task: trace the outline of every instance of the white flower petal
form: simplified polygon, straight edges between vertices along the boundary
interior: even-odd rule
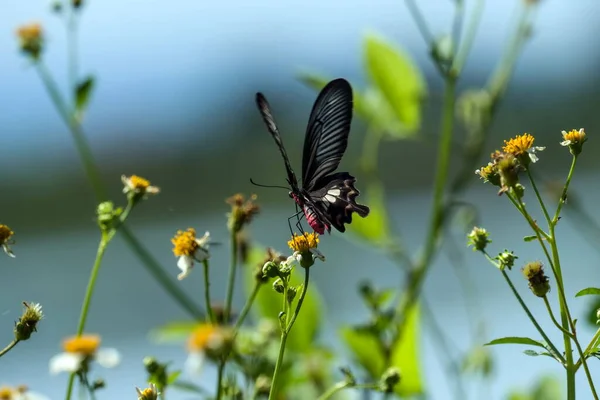
[[[119,364],[121,360],[121,356],[118,350],[111,348],[100,348],[96,354],[95,359],[102,367],[107,368],[114,368]]]
[[[210,234],[207,230],[203,236],[204,237],[198,238],[196,240],[197,243],[201,248],[208,249],[209,244],[210,240]]]
[[[205,356],[204,352],[197,351],[195,352],[191,352],[185,362],[184,367],[187,374],[192,377],[199,377],[202,373],[205,362]]]
[[[188,276],[191,271],[193,267],[193,258],[187,255],[183,255],[179,257],[177,264],[178,268],[182,271],[178,276],[178,279],[181,280]]]
[[[58,374],[62,372],[68,372],[70,373],[75,372],[79,369],[84,358],[84,356],[80,354],[74,353],[61,353],[54,356],[50,359],[49,364],[50,374],[54,375]]]

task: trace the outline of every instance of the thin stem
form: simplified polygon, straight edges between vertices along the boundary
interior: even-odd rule
[[[301,294],[298,301],[295,311],[292,317],[287,326],[286,330],[289,334],[298,316],[305,297],[308,290],[309,278],[310,267],[308,268],[304,268],[305,274],[305,278]]]
[[[226,303],[224,313],[224,320],[229,321],[231,313],[232,302],[235,282],[237,262],[238,248],[237,232],[233,229],[232,229],[230,241],[231,243],[231,262],[230,264],[228,282],[226,296]]]
[[[18,344],[20,340],[15,338],[15,339],[12,340],[4,349],[0,350],[0,357],[4,356],[7,353]]]
[[[78,62],[78,35],[77,12],[73,7],[69,7],[70,11],[67,23],[67,44],[68,60],[69,78],[73,99],[73,107],[75,107],[77,90]]]
[[[557,321],[555,317],[550,304],[546,295],[544,295],[543,299],[547,309],[552,321],[559,330],[563,333],[569,335],[573,340],[573,335],[569,331],[564,329]]]
[[[204,284],[204,291],[206,307],[209,321],[214,324],[216,321],[213,311],[211,303],[210,294],[210,289],[209,268],[209,264],[207,259],[203,260]]]
[[[339,392],[343,391],[344,389],[351,388],[361,390],[361,389],[365,390],[378,390],[379,386],[376,384],[358,384],[346,381],[342,381],[344,382],[339,382],[334,385],[318,398],[317,400],[325,400],[329,399],[333,396]]]
[[[416,23],[419,30],[422,36],[428,45],[433,48],[435,44],[435,39],[428,27],[427,23],[423,15],[416,4],[415,0],[406,0],[406,4],[408,9]]]
[[[430,224],[427,234],[425,248],[422,257],[413,270],[405,294],[397,306],[396,315],[400,320],[396,338],[401,335],[405,324],[407,312],[417,299],[432,262],[442,230],[445,210],[444,203],[444,189],[448,174],[452,147],[456,79],[447,76],[446,82],[440,144],[438,151],[437,164]]]
[[[600,341],[600,328],[599,328],[594,335],[590,341],[584,353],[586,356],[589,355],[592,350],[597,346],[599,341]]]
[[[532,176],[530,168],[526,168],[526,172],[529,180],[531,184],[539,204],[543,212],[545,218],[549,226],[552,222],[551,219],[544,202]]]
[[[237,334],[250,310],[258,294],[260,289],[263,285],[262,283],[257,281],[251,294],[241,312],[234,326],[234,335]]]
[[[552,220],[552,224],[555,225],[557,224],[563,206],[566,201],[568,189],[573,175],[578,158],[576,154],[572,158],[571,166],[560,198],[557,207],[556,211]]]
[[[506,281],[510,287],[513,293],[524,310],[532,323],[548,345],[550,346],[553,352],[553,356],[558,360],[564,365],[565,360],[561,354],[541,327],[527,306],[514,286],[508,275],[503,269],[501,272]]]
[[[465,34],[464,39],[460,44],[458,51],[451,69],[457,77],[459,76],[463,68],[471,49],[481,20],[481,16],[484,8],[484,0],[477,0],[475,7]]]
[[[221,362],[218,367],[217,381],[216,396],[216,400],[221,400],[222,398],[222,382],[225,365],[225,362]]]

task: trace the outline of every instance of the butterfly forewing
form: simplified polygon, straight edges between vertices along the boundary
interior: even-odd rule
[[[335,171],[338,166],[347,147],[352,117],[352,90],[350,84],[345,79],[337,79],[328,83],[320,93],[312,109],[307,128],[304,145],[302,171],[302,182],[304,189],[310,191],[319,179]]]
[[[297,189],[298,184],[285,149],[278,129],[271,111],[268,101],[262,93],[256,93],[256,101],[258,108],[267,127],[278,147],[284,160],[285,165],[288,178],[288,182],[292,187],[293,189]]]

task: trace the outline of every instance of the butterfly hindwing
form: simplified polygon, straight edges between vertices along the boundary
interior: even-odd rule
[[[324,177],[316,183],[317,188],[309,193],[310,201],[317,214],[326,224],[329,231],[329,226],[334,226],[339,232],[344,232],[345,228],[344,224],[350,224],[352,221],[352,213],[355,212],[362,217],[366,217],[370,211],[368,207],[357,203],[355,199],[360,193],[354,186],[356,179],[346,172],[341,172],[330,175]]]
[[[256,101],[258,108],[267,127],[277,145],[284,160],[289,184],[294,188],[298,186],[295,174],[292,168],[284,146],[281,137],[270,108],[268,101],[262,93],[256,93]]]
[[[304,188],[309,191],[313,190],[319,179],[335,171],[336,170],[347,147],[352,117],[352,90],[350,84],[345,80],[340,78],[329,82],[320,93],[312,109],[307,128],[303,152],[302,175],[302,183]]]

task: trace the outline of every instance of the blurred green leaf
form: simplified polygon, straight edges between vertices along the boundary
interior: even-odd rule
[[[507,400],[533,400],[532,396],[527,393],[521,392],[523,391],[513,391],[508,395]]]
[[[462,370],[466,372],[481,373],[483,377],[488,377],[492,373],[494,365],[493,362],[493,357],[490,350],[482,346],[475,346],[468,352],[462,362]]]
[[[368,372],[370,379],[375,381],[379,380],[385,369],[385,359],[380,349],[381,347],[377,338],[370,332],[351,327],[343,327],[340,331],[341,337],[351,352],[354,360]]]
[[[378,180],[371,180],[368,185],[364,195],[365,197],[364,203],[369,205],[370,211],[368,218],[354,217],[351,225],[349,225],[349,231],[360,238],[365,240],[370,243],[377,246],[383,246],[387,244],[391,236],[390,228],[388,223],[389,219],[385,202],[385,195],[383,185]]]
[[[288,336],[286,348],[296,351],[304,351],[312,346],[319,329],[321,322],[321,317],[322,303],[319,295],[313,282],[309,287],[299,314],[291,332]],[[265,287],[258,292],[252,311],[255,315],[275,321],[278,325],[278,313],[283,310],[282,295],[273,290],[270,283],[265,284]],[[249,296],[255,285],[254,271],[257,265],[263,262],[266,252],[262,246],[254,246],[249,254],[248,263],[244,269],[247,294]],[[304,270],[298,268],[293,271],[290,284],[294,286],[298,286],[304,282]]]
[[[426,91],[425,82],[418,68],[409,57],[402,50],[392,47],[389,43],[374,35],[367,35],[364,43],[365,48],[366,68],[371,78],[393,110],[397,119],[401,122],[408,133],[414,133],[421,127],[421,109],[423,97]]]
[[[588,295],[600,295],[600,288],[596,288],[590,287],[579,291],[575,296],[576,297],[578,297]]]
[[[560,380],[554,377],[550,376],[545,376],[541,378],[540,377],[539,381],[532,392],[532,400],[563,400],[565,395],[561,386]]]
[[[526,236],[522,239],[526,242],[529,242],[534,241],[538,238],[537,237],[536,235],[528,235],[530,236]]]
[[[484,344],[487,346],[491,345],[506,344],[516,344],[531,345],[546,348],[545,344],[530,338],[526,337],[506,337],[502,338],[496,339]]]
[[[208,393],[206,390],[199,386],[193,383],[185,381],[177,380],[169,385],[169,387],[175,388],[182,391],[199,394],[206,396]]]
[[[95,80],[93,76],[89,76],[77,84],[76,90],[75,107],[75,112],[78,119],[80,119],[82,115],[85,111],[89,102],[92,91],[93,91]]]
[[[600,323],[597,323],[599,319],[597,313],[600,308],[600,298],[596,297],[595,297],[593,302],[591,302],[588,306],[587,316],[586,320],[590,325],[595,326]]]
[[[410,396],[423,393],[423,385],[420,361],[420,339],[421,335],[420,330],[420,325],[421,321],[419,304],[415,304],[408,312],[406,323],[403,334],[399,341],[392,345],[391,362],[391,366],[399,368],[401,375],[401,381],[395,388],[395,392],[401,396]]]
[[[167,379],[167,385],[171,385],[175,382],[176,382],[179,377],[180,376],[182,371],[180,369],[169,374],[168,378]]]
[[[160,344],[171,343],[180,343],[187,339],[194,329],[198,326],[198,322],[194,321],[175,321],[153,328],[149,333],[149,337],[152,342]]]

